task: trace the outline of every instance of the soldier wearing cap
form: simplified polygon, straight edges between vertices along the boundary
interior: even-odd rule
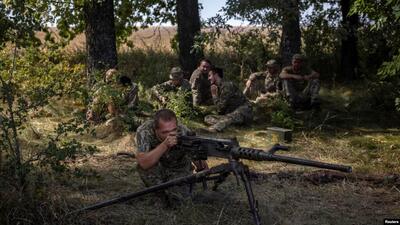
[[[283,81],[282,81],[285,96],[291,105],[295,109],[306,109],[314,107],[319,107],[320,104],[319,99],[319,95],[320,85],[319,78],[320,74],[308,67],[305,56],[300,54],[295,54],[292,58],[291,66],[288,66],[283,69],[279,76]]]
[[[279,80],[280,66],[276,60],[272,59],[266,62],[267,69],[266,71],[254,73],[250,75],[248,81],[247,79],[245,90],[244,88],[243,94],[251,100],[255,100],[256,104],[273,96],[277,96],[282,88],[280,78]]]
[[[166,94],[170,92],[176,92],[180,91],[189,92],[191,91],[191,86],[188,80],[184,79],[184,73],[180,67],[173,67],[170,72],[169,78],[171,79],[163,83],[155,85],[151,90],[152,92],[152,96],[159,102],[163,105],[165,105],[168,99],[167,98]]]

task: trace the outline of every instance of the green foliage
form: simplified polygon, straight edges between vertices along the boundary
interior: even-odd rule
[[[153,106],[157,109],[166,108],[170,109],[175,112],[178,118],[184,122],[186,122],[197,117],[198,113],[193,106],[191,102],[192,98],[192,97],[191,93],[186,91],[180,90],[176,91],[178,92],[172,92],[174,91],[164,93],[165,97],[167,100],[165,105],[162,105],[161,103],[157,101],[153,101]]]
[[[400,72],[400,51],[399,49],[399,53],[393,57],[391,61],[385,62],[383,63],[378,72],[378,75],[381,76],[382,79],[386,79],[394,77],[399,76]]]
[[[331,3],[328,8],[323,6],[323,4],[317,1],[315,4],[311,4],[313,8],[310,14],[305,15],[303,19],[305,26],[302,26],[302,37],[304,45],[303,50],[308,59],[308,62],[311,67],[316,69],[321,75],[321,79],[328,78],[332,78],[334,79],[338,71],[340,64],[339,60],[340,56],[339,52],[341,39],[344,35],[344,29],[338,26],[338,22],[340,17],[338,5]]]
[[[35,45],[36,47],[40,44],[39,40],[35,36],[34,31],[37,31],[44,27],[45,22],[44,19],[46,17],[48,8],[46,2],[34,0],[30,1],[12,1],[8,0],[0,2],[0,30],[2,31],[0,35],[0,49],[5,46],[6,42],[11,41],[19,46],[24,47]]]
[[[79,156],[84,156],[91,155],[98,151],[96,147],[92,146],[85,146],[83,145],[75,139],[69,140],[60,138],[66,136],[70,133],[82,134],[89,131],[87,124],[82,124],[82,121],[75,119],[70,120],[59,124],[55,131],[56,136],[54,137],[49,136],[48,139],[49,139],[47,147],[37,152],[34,158],[31,162],[37,161],[39,166],[46,169],[43,171],[60,173],[66,173],[71,174],[71,168],[68,162],[75,160]],[[75,173],[79,173],[81,171],[75,167]],[[46,170],[49,168],[51,170]]]
[[[293,112],[289,105],[284,99],[280,97],[276,97],[271,99],[266,107],[271,110],[271,121],[272,125],[285,128],[294,129],[295,125],[295,121],[293,117]]]
[[[22,189],[26,188],[28,177],[32,172],[36,170],[38,165],[41,167],[49,166],[50,171],[61,172],[67,171],[68,166],[65,162],[72,159],[77,155],[93,153],[94,147],[86,147],[75,140],[61,139],[71,132],[76,133],[82,133],[86,128],[81,121],[69,121],[65,123],[61,123],[55,131],[55,136],[47,136],[48,143],[47,147],[42,147],[38,146],[31,154],[27,154],[25,147],[21,142],[20,135],[27,126],[28,117],[36,110],[48,104],[50,99],[62,96],[68,96],[72,94],[76,88],[82,85],[81,75],[82,65],[70,65],[66,59],[61,56],[60,52],[51,52],[46,49],[41,50],[32,47],[24,49],[20,49],[14,48],[13,56],[8,49],[3,49],[0,53],[1,68],[0,73],[0,125],[1,129],[0,134],[0,157],[5,156],[4,166],[1,168],[10,179],[15,181],[13,183],[17,189]]]
[[[161,83],[168,80],[168,76],[170,69],[178,64],[178,57],[173,52],[149,48],[144,50],[135,48],[123,53],[119,55],[119,63],[118,67],[122,74],[129,76],[133,80],[141,83],[144,89],[148,89],[156,84]]]
[[[246,32],[242,32],[232,33],[224,42],[225,46],[231,51],[232,51],[235,57],[234,65],[239,66],[241,74],[241,78],[244,78],[244,73],[254,72],[262,70],[267,59],[271,57],[272,55],[270,48],[274,46],[269,45],[268,38],[263,34],[261,30],[257,29],[253,29]]]

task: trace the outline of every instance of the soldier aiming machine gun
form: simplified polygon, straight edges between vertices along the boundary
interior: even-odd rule
[[[254,224],[260,225],[261,221],[258,212],[257,203],[254,197],[250,181],[250,175],[248,167],[241,162],[240,159],[245,159],[259,161],[276,161],[288,163],[321,168],[335,170],[349,173],[353,169],[349,166],[339,165],[280,155],[274,153],[279,150],[288,150],[286,146],[276,145],[267,151],[251,148],[240,147],[236,139],[218,139],[191,135],[193,136],[179,136],[177,147],[185,151],[189,151],[193,160],[205,160],[209,157],[227,158],[229,162],[211,168],[203,170],[192,175],[187,176],[171,180],[164,183],[147,188],[138,192],[132,193],[103,202],[98,203],[78,210],[73,212],[80,212],[88,210],[94,210],[114,204],[124,202],[139,196],[169,188],[176,185],[189,184],[192,190],[193,184],[199,182],[203,182],[204,188],[207,188],[206,181],[214,180],[213,190],[217,189],[218,185],[222,183],[226,179],[229,174],[233,173],[236,178],[239,185],[239,176],[243,183],[247,194],[251,214],[252,212]]]

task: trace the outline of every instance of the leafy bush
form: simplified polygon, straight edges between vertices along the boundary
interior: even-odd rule
[[[277,98],[272,98],[268,103],[267,107],[271,110],[271,121],[272,125],[281,127],[286,128],[293,129],[295,126],[295,121],[293,118],[293,112],[288,103],[281,97],[275,97]]]
[[[29,175],[40,167],[46,167],[50,169],[49,172],[63,172],[68,171],[69,167],[66,162],[74,159],[78,155],[92,154],[96,149],[89,146],[84,146],[75,140],[70,140],[63,138],[70,133],[81,133],[85,131],[87,127],[83,124],[81,120],[71,120],[64,123],[60,123],[55,131],[55,135],[49,135],[46,139],[47,144],[45,147],[41,146],[37,146],[31,154],[28,154],[25,148],[22,144],[21,133],[26,129],[28,119],[34,111],[48,104],[50,99],[67,95],[73,95],[77,87],[81,87],[84,83],[82,80],[83,69],[83,65],[70,65],[66,59],[62,57],[62,53],[50,51],[31,47],[32,48],[20,49],[14,48],[14,52],[9,49],[3,49],[0,53],[1,68],[0,75],[0,159],[5,156],[4,163],[1,159],[1,174],[6,176],[18,190],[27,188]]]
[[[198,112],[196,111],[191,103],[192,96],[190,92],[185,91],[181,90],[176,91],[178,92],[168,92],[164,95],[168,100],[165,105],[160,104],[158,101],[154,101],[153,104],[156,109],[166,108],[170,109],[175,112],[175,113],[179,119],[180,118],[184,123],[188,120],[193,119],[198,116]]]

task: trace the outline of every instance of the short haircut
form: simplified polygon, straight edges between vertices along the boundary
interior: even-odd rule
[[[177,121],[177,119],[176,115],[172,110],[168,109],[160,109],[162,110],[158,110],[155,114],[154,117],[155,125],[154,123],[155,129],[157,129],[159,128],[159,124],[160,120],[167,122],[174,120]]]
[[[203,62],[205,62],[211,65],[212,65],[211,61],[209,59],[205,58],[204,58],[200,60],[198,64],[199,65]]]
[[[220,77],[221,78],[223,78],[223,69],[218,67],[213,67],[209,70],[213,72],[213,73],[217,73]]]

